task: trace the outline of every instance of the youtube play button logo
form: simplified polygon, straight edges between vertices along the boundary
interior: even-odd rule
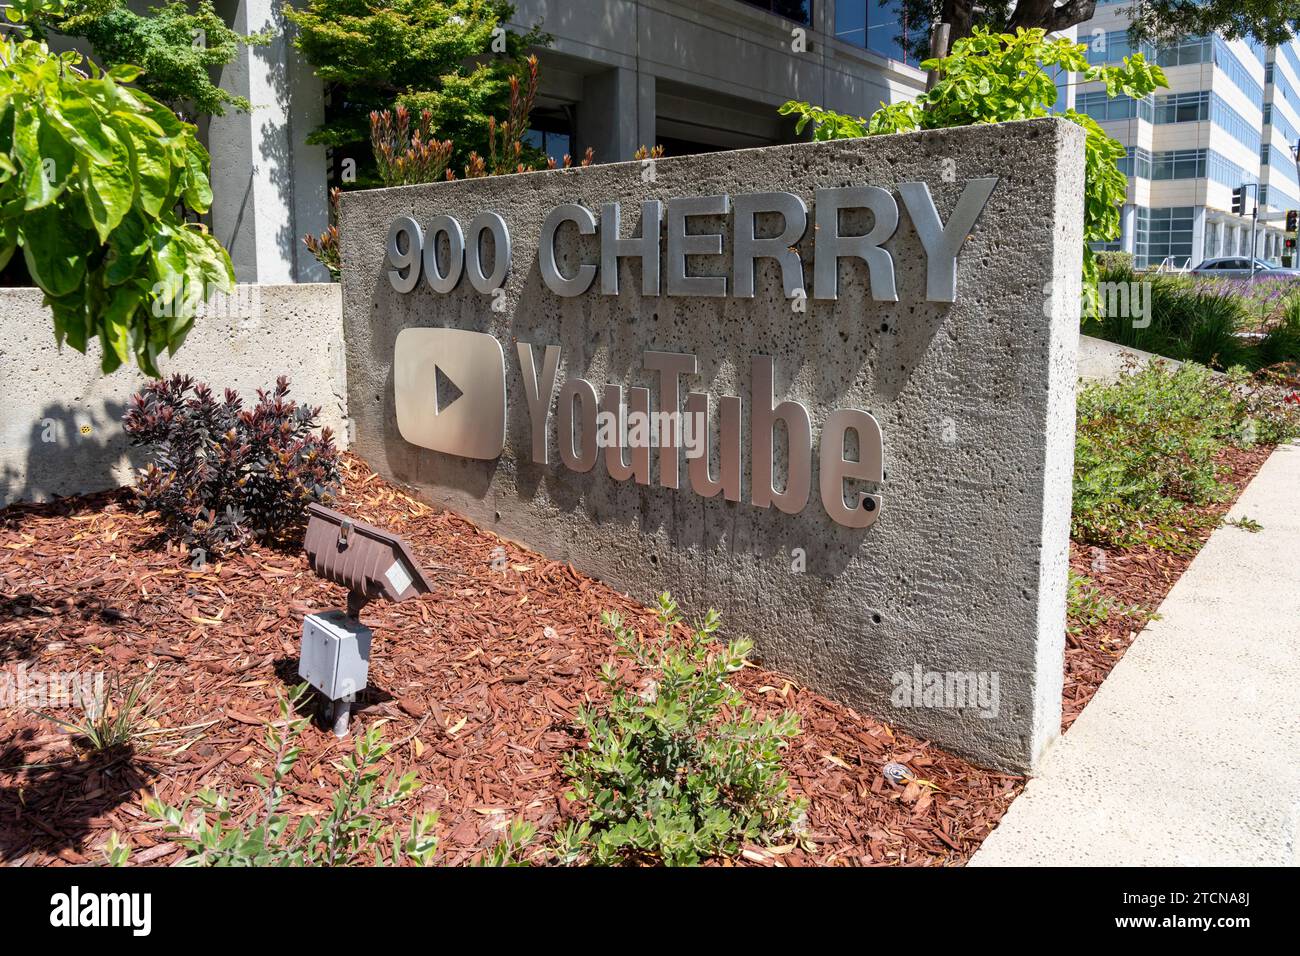
[[[394,388],[398,431],[407,442],[436,451],[472,459],[494,459],[504,450],[506,407],[504,353],[496,338],[486,333],[447,328],[406,328],[398,334],[394,349]]]

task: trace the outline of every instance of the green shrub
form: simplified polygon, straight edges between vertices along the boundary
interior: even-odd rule
[[[128,8],[125,0],[91,0],[78,3],[45,2],[40,19],[63,34],[87,39],[105,65],[133,64],[144,71],[137,83],[142,90],[178,109],[216,116],[224,115],[227,107],[246,114],[254,108],[247,98],[230,93],[211,80],[236,59],[242,46],[266,46],[275,36],[270,28],[256,35],[243,36],[230,28],[210,0],[169,0],[140,14]]]
[[[1265,445],[1285,444],[1300,437],[1300,392],[1297,388],[1297,376],[1293,368],[1289,375],[1281,371],[1285,365],[1250,375],[1238,368],[1229,374],[1239,406],[1239,415],[1244,421],[1243,434],[1248,440]]]
[[[26,22],[0,43],[0,270],[20,249],[26,269],[52,313],[56,340],[85,353],[91,339],[100,338],[104,373],[133,360],[145,372],[156,377],[158,356],[179,349],[193,323],[194,314],[171,315],[178,287],[201,298],[214,291],[231,292],[235,278],[228,254],[204,226],[187,221],[182,212],[206,213],[212,198],[208,177],[209,158],[193,127],[143,91],[127,86],[141,77],[139,67],[120,65],[103,72],[74,52],[56,54],[35,37],[39,29]],[[35,16],[43,5],[31,2],[6,10],[11,20]]]
[[[198,807],[165,805],[155,795],[145,800],[145,809],[164,825],[163,836],[184,846],[190,853],[182,866],[336,866],[352,863],[399,864],[406,860],[426,866],[436,854],[437,840],[433,833],[438,814],[428,812],[413,818],[405,833],[397,833],[377,815],[411,797],[417,788],[417,773],[390,774],[380,788],[380,766],[392,745],[382,741],[382,722],[377,722],[356,737],[354,752],[335,765],[343,780],[332,799],[330,812],[319,821],[305,814],[296,827],[280,808],[285,796],[285,781],[302,753],[297,741],[309,719],[293,717],[293,707],[306,694],[307,684],[301,684],[279,702],[280,721],[268,725],[263,742],[272,760],[271,777],[253,774],[261,790],[258,801],[263,810],[247,818],[233,807],[229,798],[206,789],[197,794]]]
[[[1134,268],[1134,258],[1131,253],[1120,251],[1104,251],[1095,253],[1096,262],[1100,273],[1104,276],[1107,272],[1122,271],[1131,273]]]
[[[1290,364],[1300,363],[1300,301],[1292,301],[1285,308],[1279,321],[1270,327],[1257,346],[1257,368],[1266,368],[1285,363]]]
[[[1249,313],[1236,289],[1198,284],[1185,277],[1150,273],[1141,275],[1122,265],[1110,265],[1101,274],[1103,292],[1108,284],[1127,285],[1146,283],[1145,301],[1149,301],[1150,313],[1143,321],[1131,314],[1103,314],[1085,318],[1082,328],[1084,334],[1180,361],[1191,361],[1222,370],[1239,364],[1254,367],[1252,342],[1235,334],[1249,322]]]
[[[798,717],[793,712],[759,721],[727,678],[744,667],[752,642],[740,639],[720,648],[713,640],[721,621],[712,609],[684,643],[675,639],[673,631],[682,622],[676,603],[666,593],[659,598],[659,617],[663,632],[657,640],[643,638],[613,613],[602,616],[620,652],[633,660],[647,681],[635,683],[621,677],[610,663],[604,666],[601,677],[610,690],[610,701],[603,709],[581,708],[578,720],[590,741],[567,758],[565,768],[574,786],[570,796],[586,810],[586,821],[566,827],[558,836],[560,862],[696,864],[705,858],[735,853],[743,840],[773,839],[796,831],[804,814],[804,802],[791,800],[780,757],[787,739],[799,733]]]
[[[1200,514],[1195,509],[1221,499],[1228,489],[1219,480],[1218,453],[1228,445],[1287,440],[1297,433],[1297,409],[1238,370],[1230,376],[1216,376],[1204,367],[1189,363],[1172,370],[1166,363],[1158,362],[1127,374],[1114,384],[1092,384],[1080,390],[1074,476],[1073,536],[1080,541],[1119,546],[1147,543],[1170,550],[1195,550],[1197,533],[1218,521]]]

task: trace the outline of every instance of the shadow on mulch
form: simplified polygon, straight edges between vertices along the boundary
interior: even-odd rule
[[[74,750],[78,743],[66,734],[57,753],[40,747],[50,741],[50,735],[39,735],[33,728],[25,728],[0,753],[0,773],[9,782],[0,788],[0,805],[16,807],[18,812],[0,817],[0,863],[11,863],[41,844],[43,852],[69,864],[100,863],[104,860],[86,856],[86,840],[106,816],[136,796],[154,775],[147,761],[128,745],[97,752]]]

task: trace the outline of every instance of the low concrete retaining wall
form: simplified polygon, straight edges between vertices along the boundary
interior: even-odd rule
[[[1102,339],[1081,335],[1078,356],[1078,374],[1080,379],[1086,382],[1114,383],[1129,366],[1143,367],[1157,358],[1175,368],[1183,363],[1143,351],[1127,347]]]
[[[147,379],[136,368],[124,366],[108,376],[101,373],[98,341],[84,354],[55,344],[52,320],[38,289],[0,289],[0,500],[0,504],[97,491],[130,483],[140,457],[128,444],[120,423],[131,396]],[[247,404],[256,400],[256,387],[270,388],[281,373],[289,375],[292,399],[321,407],[321,423],[333,429],[342,448],[347,446],[347,404],[339,286],[332,284],[241,286],[223,315],[200,317],[175,358],[160,362],[163,373],[183,372],[220,390],[229,387],[239,392]]]

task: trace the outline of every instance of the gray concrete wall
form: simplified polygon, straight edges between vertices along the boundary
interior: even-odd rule
[[[354,448],[375,468],[487,527],[605,579],[642,600],[670,588],[692,612],[718,607],[731,634],[752,634],[763,659],[820,689],[991,765],[1028,769],[1059,727],[1082,227],[1082,130],[1062,120],[1041,121],[660,160],[649,183],[642,164],[623,164],[343,195],[344,314]],[[619,296],[557,297],[542,284],[536,256],[541,222],[558,203],[622,202],[625,235],[634,232],[642,200],[768,190],[796,191],[811,207],[814,187],[927,181],[945,222],[969,179],[1001,177],[961,252],[956,304],[927,303],[923,250],[905,209],[887,248],[897,265],[898,303],[872,301],[862,263],[841,263],[839,300],[810,299],[802,315],[784,298],[775,262],[760,262],[756,298],[641,297],[639,265],[623,260]],[[516,342],[564,347],[557,384],[579,376],[595,384],[654,386],[641,361],[645,349],[694,353],[702,374],[683,378],[683,388],[744,397],[744,495],[736,504],[679,490],[612,480],[602,460],[584,474],[560,464],[554,413],[549,420],[549,465],[534,465]],[[406,443],[397,430],[393,382],[395,338],[406,327],[444,326],[491,333],[504,348],[508,413],[504,454],[488,462],[455,458]],[[387,278],[386,235],[395,216],[453,215],[463,224],[490,209],[507,221],[515,249],[499,312],[465,280],[449,294],[435,294],[423,280],[408,294],[396,293]],[[813,497],[799,514],[750,504],[750,361],[753,354],[776,357],[775,396],[804,402],[814,424]],[[883,428],[886,476],[880,520],[860,531],[831,522],[818,499],[817,439],[831,408],[868,410]],[[997,673],[1002,704],[987,720],[968,708],[892,706],[896,674],[924,671]],[[579,237],[571,226],[556,250],[567,273],[598,254],[598,237]],[[731,261],[699,257],[690,267],[697,274],[727,274]],[[722,230],[727,251],[732,241],[730,217],[697,221]],[[811,279],[812,226],[798,245]],[[861,234],[869,217],[850,211],[843,227]],[[784,481],[784,441],[778,428],[778,484]],[[1054,275],[1062,294],[1044,297]]]
[[[148,379],[131,366],[103,376],[97,339],[85,354],[55,344],[52,320],[38,289],[0,289],[0,498],[0,506],[15,500],[47,500],[50,496],[84,493],[129,484],[141,456],[128,444],[120,423],[131,396]],[[290,376],[290,396],[301,403],[321,406],[321,423],[333,429],[342,448],[347,444],[347,399],[342,345],[340,289],[335,283],[242,287],[232,301],[240,305],[221,316],[200,317],[176,356],[159,362],[164,373],[183,372],[220,389],[233,388],[248,402],[256,400],[256,387],[271,388],[281,373]]]

